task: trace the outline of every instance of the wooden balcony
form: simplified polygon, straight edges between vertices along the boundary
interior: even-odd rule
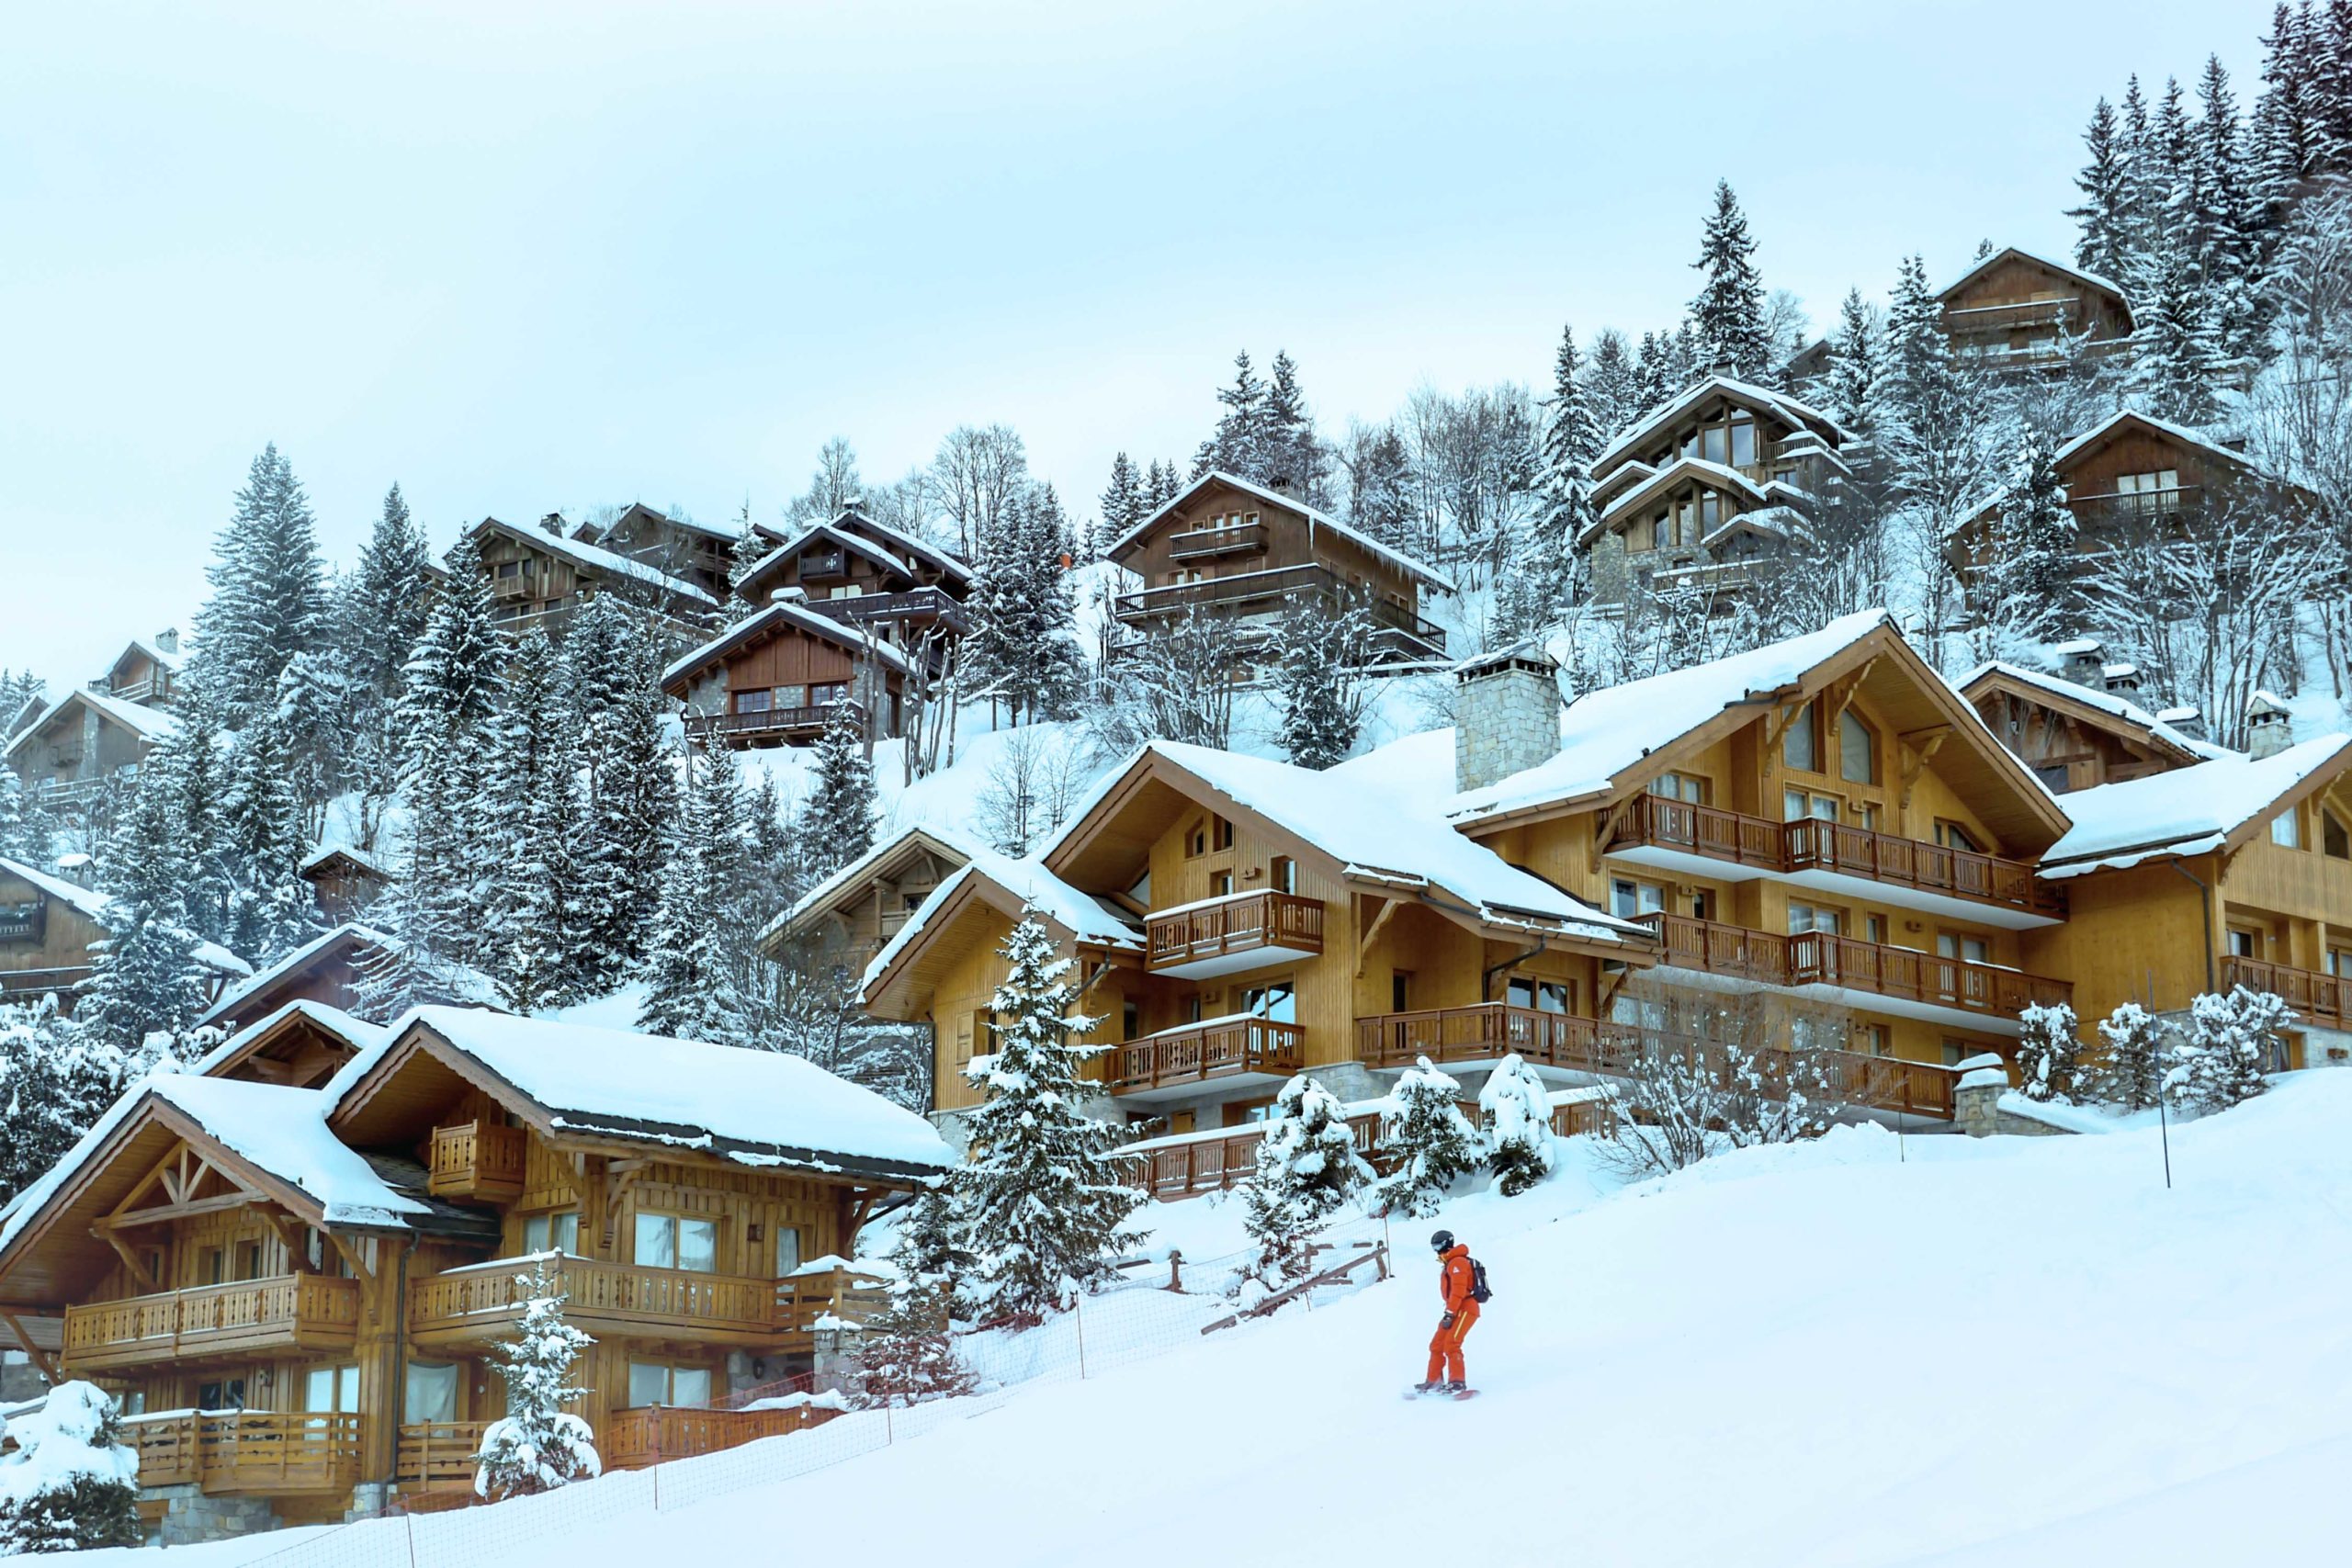
[[[847,574],[848,557],[845,551],[835,550],[829,552],[805,551],[797,558],[797,576],[801,581],[840,579]]]
[[[654,1406],[628,1408],[614,1412],[599,1442],[599,1453],[607,1470],[636,1470],[663,1461],[720,1451],[763,1438],[786,1435],[823,1424],[843,1413],[833,1408],[804,1403],[777,1408],[733,1410]]]
[[[1216,1134],[1181,1135],[1162,1140],[1150,1140],[1128,1151],[1128,1182],[1159,1201],[1171,1201],[1230,1189],[1250,1177],[1263,1130],[1262,1123]],[[1369,1158],[1374,1150],[1381,1118],[1374,1113],[1350,1117],[1347,1122],[1358,1154]]]
[[[364,1417],[351,1413],[204,1412],[184,1411],[125,1420],[125,1438],[139,1457],[139,1483],[143,1487],[196,1483],[207,1494],[346,1492],[360,1479]]]
[[[98,1370],[261,1351],[347,1349],[354,1345],[360,1314],[359,1281],[311,1275],[289,1276],[187,1289],[67,1308],[62,1329],[62,1368],[74,1376]]]
[[[861,1324],[883,1311],[888,1304],[888,1282],[876,1276],[837,1268],[821,1271],[796,1274],[773,1282],[774,1324],[787,1348],[809,1348],[820,1320],[828,1317]]]
[[[1318,954],[1323,951],[1325,907],[1319,900],[1272,890],[1229,896],[1147,916],[1147,964],[1151,972],[1182,978],[1202,978]]]
[[[853,626],[910,622],[944,624],[960,632],[967,625],[963,604],[937,587],[922,587],[896,592],[865,594],[854,597],[809,599],[804,606],[811,612]]]
[[[1821,932],[1781,936],[1719,922],[1656,913],[1641,918],[1660,934],[1663,965],[1785,987],[1823,987],[1885,998],[1887,1011],[1943,1021],[1958,1021],[2015,1035],[2019,1013],[2029,1005],[2071,1004],[2071,983],[2019,971]]]
[[[1170,559],[1184,560],[1237,555],[1262,553],[1268,547],[1268,530],[1262,522],[1232,526],[1195,529],[1169,536],[1169,553]]]
[[[766,1348],[775,1337],[775,1280],[564,1257],[558,1262],[559,1287],[567,1294],[566,1319],[594,1335],[650,1336],[711,1344]],[[479,1345],[510,1337],[528,1292],[518,1278],[531,1273],[532,1263],[502,1258],[411,1280],[408,1294],[409,1333],[419,1345]]]
[[[2220,984],[2225,990],[2238,986],[2279,997],[2296,1014],[2297,1021],[2340,1031],[2352,1026],[2352,980],[2235,955],[2225,955],[2220,962]]]
[[[492,1201],[518,1199],[523,1190],[526,1134],[522,1129],[475,1121],[462,1124],[433,1129],[428,1191],[434,1197],[468,1198]]]
[[[1213,1080],[1254,1077],[1286,1077],[1305,1068],[1305,1030],[1300,1025],[1244,1015],[1184,1026],[1121,1044],[1111,1051],[1108,1087],[1114,1095],[1147,1096],[1169,1089],[1193,1087]]]
[[[2205,490],[2199,486],[2182,486],[2166,489],[2126,493],[2109,492],[2070,497],[2067,503],[2078,523],[2093,529],[2111,529],[2131,525],[2183,521],[2196,515],[2205,504]]]
[[[1162,622],[1191,613],[1241,616],[1274,614],[1292,599],[1313,600],[1328,604],[1362,604],[1375,624],[1374,644],[1384,650],[1418,658],[1442,658],[1445,647],[1444,630],[1407,608],[1376,594],[1368,594],[1326,566],[1309,563],[1204,578],[1191,582],[1158,585],[1114,597],[1114,617],[1132,626]]]
[[[479,1453],[489,1422],[475,1421],[409,1424],[400,1427],[396,1446],[395,1480],[425,1487],[470,1487],[476,1472],[475,1456]]]
[[[1646,857],[1671,865],[1677,856],[1748,869],[1752,874],[1785,876],[1809,886],[1876,893],[1900,907],[1918,907],[2009,927],[2039,926],[2063,921],[2067,908],[2063,890],[2040,879],[2029,863],[1816,818],[1781,821],[1646,795],[1636,797],[1611,829],[1606,852],[1638,861]]]
[[[821,737],[837,712],[844,709],[862,721],[864,705],[852,702],[760,711],[685,716],[684,726],[687,739],[707,745],[714,742],[739,750],[755,746],[810,742]]]

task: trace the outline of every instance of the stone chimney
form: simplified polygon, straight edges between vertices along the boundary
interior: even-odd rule
[[[2101,675],[2103,689],[2109,693],[2128,697],[2137,694],[2141,685],[2140,672],[2133,663],[2109,663],[2102,667]]]
[[[2190,739],[2203,741],[2209,739],[2205,718],[2200,709],[2194,706],[2178,706],[2162,710],[2156,716],[2159,721],[2169,726]]]
[[[2267,691],[2257,691],[2249,702],[2246,719],[2247,750],[2256,760],[2275,755],[2290,748],[2295,742],[2291,716],[2279,699]]]
[[[1459,791],[1483,787],[1549,760],[1560,750],[1560,705],[1555,661],[1536,645],[1525,644],[1469,659],[1455,667],[1455,783]]]
[[[166,627],[160,631],[153,639],[158,649],[168,655],[175,655],[178,652],[179,643],[179,635],[175,627]]]
[[[2103,646],[2097,638],[2081,637],[2056,644],[2052,651],[2062,660],[2057,674],[2079,684],[2096,686],[2100,685],[2105,663]]]

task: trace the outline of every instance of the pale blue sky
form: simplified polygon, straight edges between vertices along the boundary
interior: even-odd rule
[[[1114,449],[1174,457],[1200,439],[1235,348],[1291,351],[1325,425],[1389,413],[1412,387],[1543,377],[1560,326],[1670,324],[1690,294],[1697,229],[1718,175],[1747,207],[1765,273],[1826,321],[1849,282],[1881,293],[1908,249],[1949,277],[1984,237],[2063,253],[2082,120],[2131,72],[2188,79],[2218,49],[2248,100],[2269,0],[1819,0],[1410,6],[1367,4],[700,4],[123,5],[12,6],[0,74],[0,665],[83,680],[127,637],[191,615],[210,542],[254,451],[276,439],[311,491],[330,555],[347,561],[394,478],[443,544],[461,521],[639,499],[722,520],[743,502],[772,517],[833,434],[852,438],[869,479],[895,478],[958,422],[1010,422],[1073,506],[1090,512]]]

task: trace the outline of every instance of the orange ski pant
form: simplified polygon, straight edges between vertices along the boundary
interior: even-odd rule
[[[1453,1314],[1453,1322],[1451,1327],[1441,1325],[1430,1341],[1427,1381],[1433,1382],[1445,1380],[1466,1382],[1463,1342],[1477,1320],[1479,1309],[1476,1303],[1470,1303]]]

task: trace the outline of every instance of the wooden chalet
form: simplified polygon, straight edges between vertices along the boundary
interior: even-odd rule
[[[2130,303],[2117,283],[2010,246],[1984,258],[1938,296],[1943,329],[1955,355],[2005,372],[2050,368],[2068,362],[2070,340],[2080,340],[2086,353],[2101,354],[2120,349],[2134,329]]]
[[[718,597],[695,583],[629,557],[571,536],[571,527],[560,514],[551,514],[535,527],[512,525],[487,516],[473,531],[501,628],[517,635],[537,626],[560,638],[585,602],[600,593],[614,593],[684,637],[700,635],[718,614]]]
[[[0,1001],[28,1003],[54,995],[62,1012],[72,1012],[79,985],[95,972],[94,950],[109,936],[104,920],[108,897],[20,863],[0,858]],[[208,942],[196,948],[195,958],[215,995],[249,978],[251,967],[219,945]]]
[[[662,675],[662,689],[683,705],[688,740],[738,750],[812,744],[844,713],[869,739],[899,736],[913,664],[907,654],[881,635],[816,612],[804,600],[778,600],[673,662]]]
[[[345,1010],[320,1002],[297,999],[234,1032],[191,1067],[198,1076],[233,1078],[301,1089],[322,1089],[354,1056],[380,1045],[387,1034],[386,1027],[366,1021]]]
[[[2147,711],[2131,698],[2137,689],[2136,671],[2099,661],[2097,643],[2077,643],[2091,668],[2080,672],[2100,683],[2065,679],[2000,661],[1986,662],[1955,682],[1987,727],[2054,794],[2064,794],[2195,765],[2221,753],[2220,750],[2177,726],[2196,718],[2192,710],[2171,720]]]
[[[400,940],[358,921],[348,921],[323,933],[225,989],[197,1021],[197,1026],[235,1031],[275,1014],[290,1003],[308,1001],[344,1012],[358,1007],[367,975],[395,958],[401,948]],[[439,1000],[495,1010],[499,1006],[495,984],[477,971],[452,969],[418,979],[423,991]]]
[[[0,1234],[0,1321],[36,1348],[55,1323],[49,1375],[94,1379],[122,1401],[143,1499],[169,1545],[223,1532],[229,1500],[264,1499],[272,1523],[337,1519],[413,1494],[469,1490],[485,1425],[501,1414],[502,1390],[484,1357],[514,1330],[532,1269],[545,1263],[570,1297],[565,1316],[597,1339],[575,1372],[589,1391],[580,1404],[608,1470],[714,1450],[808,1424],[804,1408],[728,1408],[728,1396],[810,1368],[832,1342],[820,1322],[865,1314],[878,1299],[874,1280],[842,1265],[872,1203],[944,1168],[948,1151],[923,1120],[797,1058],[455,1009],[425,1009],[361,1049],[322,1090],[218,1075],[149,1079],[9,1213]],[[262,1052],[220,1064],[241,1073],[280,1059]]]
[[[735,591],[744,601],[762,607],[797,592],[806,609],[885,640],[913,656],[925,657],[936,667],[944,663],[954,642],[967,627],[963,606],[975,581],[970,568],[954,553],[876,521],[854,504],[831,519],[779,540],[775,548],[749,569]]]
[[[737,536],[729,531],[681,517],[673,517],[639,502],[631,504],[621,515],[605,524],[582,523],[571,533],[574,542],[590,545],[650,568],[669,578],[692,584],[714,601],[723,603],[729,594]]]
[[[20,778],[28,796],[40,807],[102,822],[115,795],[129,789],[153,749],[179,733],[180,720],[171,710],[152,702],[127,700],[94,682],[51,704],[10,739],[0,755]]]
[[[1323,611],[1337,605],[1361,605],[1374,619],[1375,650],[1386,660],[1424,662],[1445,658],[1445,630],[1423,615],[1424,594],[1452,592],[1435,570],[1291,496],[1220,471],[1207,472],[1104,548],[1104,556],[1141,579],[1141,587],[1117,595],[1112,608],[1120,626],[1132,635],[1160,627],[1191,614],[1231,621],[1245,652],[1301,602]]]
[[[343,924],[364,912],[393,880],[390,871],[371,854],[348,845],[322,845],[303,860],[299,874],[314,887],[317,906],[323,919]]]
[[[1829,417],[1792,397],[1725,377],[1710,375],[1654,412],[1611,443],[1593,464],[1595,520],[1574,543],[1589,556],[1594,599],[1613,605],[1636,592],[1699,592],[1726,611],[1824,507],[1837,505],[1852,469],[1843,452],[1849,438]]]
[[[971,862],[977,850],[959,835],[936,828],[916,827],[887,840],[810,890],[775,920],[758,940],[762,950],[781,962],[788,950],[802,948],[836,955],[841,962],[863,968],[949,876]]]

